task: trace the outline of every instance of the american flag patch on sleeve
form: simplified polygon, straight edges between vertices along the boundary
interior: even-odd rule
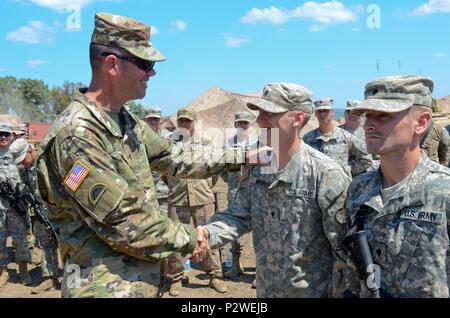
[[[64,185],[65,184],[74,192],[78,191],[77,190],[83,182],[88,175],[90,170],[83,164],[79,161],[77,160],[69,173],[66,177],[64,181]]]

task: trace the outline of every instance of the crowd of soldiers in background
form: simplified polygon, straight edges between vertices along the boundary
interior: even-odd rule
[[[22,211],[1,197],[0,205],[0,288],[7,284],[9,277],[7,266],[11,261],[6,245],[7,235],[11,236],[15,254],[15,262],[18,266],[20,282],[24,285],[33,285],[28,268],[31,258],[28,236],[32,234],[36,237],[34,245],[42,249],[41,268],[42,279],[38,288],[44,291],[53,287],[59,289],[61,275],[58,262],[57,243],[48,232],[33,215],[33,211],[28,206]],[[360,103],[349,99],[345,113],[345,123],[337,127],[333,119],[335,114],[332,97],[315,101],[315,113],[320,127],[303,135],[303,140],[309,145],[339,162],[347,173],[354,177],[366,171],[378,168],[379,161],[367,153],[362,118],[351,114],[351,109]],[[192,220],[195,227],[205,225],[210,217],[218,210],[217,195],[212,189],[219,178],[199,179],[180,179],[173,177],[162,177],[156,173],[152,173],[157,193],[157,197],[161,212],[173,220],[189,224]],[[27,190],[36,191],[35,160],[37,153],[33,146],[26,141],[24,128],[0,122],[0,179],[8,178],[16,183],[24,183]],[[177,130],[171,131],[165,129],[160,108],[149,108],[143,120],[161,136],[174,142],[197,144],[205,144],[210,140],[195,129],[197,118],[196,111],[188,109],[180,109],[177,114]],[[228,292],[222,277],[232,279],[244,272],[240,259],[243,247],[241,239],[232,242],[230,251],[232,260],[227,271],[222,273],[221,260],[222,251],[213,250],[203,261],[203,268],[210,278],[209,286],[220,293]],[[445,166],[449,166],[450,150],[449,125],[445,129],[433,122],[422,137],[420,145],[430,159]],[[182,295],[182,283],[186,282],[185,269],[186,260],[175,252],[165,261],[166,277],[170,283],[169,295],[174,296]],[[248,135],[252,116],[249,112],[236,112],[235,119],[236,134],[226,142],[228,146],[238,145],[243,146],[256,142],[258,136]],[[242,167],[240,172],[225,171],[220,176],[228,185],[228,205],[232,202],[246,167]],[[186,131],[190,137],[185,139]],[[184,129],[184,133],[180,133],[179,129]],[[255,288],[255,280],[251,286]]]
[[[28,267],[32,260],[30,249],[35,247],[42,249],[40,262],[41,278],[38,285],[35,289],[36,292],[49,290],[53,288],[59,288],[61,275],[59,265],[57,241],[52,232],[39,220],[33,207],[19,199],[30,192],[38,201],[35,164],[37,153],[36,149],[26,140],[24,125],[13,126],[8,123],[0,123],[0,181],[3,185],[0,191],[0,287],[5,286],[10,279],[7,267],[11,262],[11,257],[7,247],[7,236],[11,237],[14,250],[14,261],[18,266],[19,278],[21,283],[26,286],[32,285],[33,281]],[[13,191],[15,201],[11,201],[2,191],[6,191],[4,187],[6,183]]]

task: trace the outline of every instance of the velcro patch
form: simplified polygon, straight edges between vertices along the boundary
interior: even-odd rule
[[[87,176],[89,175],[90,169],[88,168],[82,163],[81,163],[78,159],[73,166],[69,173],[66,177],[64,181],[64,184],[68,186],[73,192],[76,192]]]
[[[286,190],[286,194],[287,196],[306,197],[311,198],[315,198],[316,194],[315,190],[302,189],[292,188],[287,188]]]
[[[444,213],[440,212],[430,212],[422,211],[415,209],[405,209],[401,214],[400,218],[405,219],[428,222],[437,224],[441,224],[444,218]]]

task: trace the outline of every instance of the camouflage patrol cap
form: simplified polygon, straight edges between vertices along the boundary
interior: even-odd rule
[[[13,142],[10,147],[9,150],[13,158],[15,164],[20,164],[25,158],[29,150],[34,148],[25,140],[23,139],[18,139]]]
[[[431,109],[433,104],[432,99],[432,95],[434,84],[431,78],[419,76],[410,76],[394,76],[379,78],[368,83],[365,88],[365,100],[358,106],[354,108],[351,113],[360,114],[368,110],[374,110],[384,112],[399,112],[407,109],[415,105],[425,106]]]
[[[289,111],[302,111],[309,114],[312,114],[312,98],[313,92],[305,87],[296,84],[279,82],[280,83],[271,83],[265,86],[261,98],[255,99],[248,103],[247,102],[247,107],[252,110],[262,110],[271,113],[283,113]]]
[[[332,98],[328,97],[328,98],[319,99],[314,102],[315,107],[315,111],[320,110],[329,110],[333,109],[333,104],[334,100]]]
[[[13,125],[13,130],[15,135],[22,135],[26,134],[26,128],[25,124],[18,124],[14,126]]]
[[[159,107],[152,107],[147,110],[147,114],[146,114],[145,118],[160,118],[162,117],[161,110]]]
[[[247,112],[236,112],[235,115],[235,122],[243,121],[250,122],[252,118],[251,114]]]
[[[346,111],[349,111],[356,107],[360,105],[361,102],[357,100],[348,100],[347,102]]]
[[[13,128],[11,124],[10,123],[2,122],[0,124],[0,132],[4,132],[13,133]]]
[[[191,109],[183,108],[177,112],[177,119],[184,118],[188,119],[193,121],[197,119],[197,115],[195,110]]]
[[[157,62],[166,60],[165,56],[164,56],[151,45],[150,38],[151,27],[139,21],[123,16],[107,13],[97,13],[95,16],[95,26],[92,37],[91,43],[121,48],[133,55],[144,60]]]

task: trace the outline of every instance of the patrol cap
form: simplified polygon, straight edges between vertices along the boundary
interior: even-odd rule
[[[14,126],[13,127],[14,134],[18,135],[22,135],[26,134],[26,128],[25,124],[18,124]]]
[[[250,122],[252,118],[251,114],[247,112],[236,112],[235,115],[235,122],[243,121],[248,122]]]
[[[358,106],[353,109],[351,113],[361,114],[368,110],[374,110],[384,112],[400,112],[409,108],[415,105],[425,106],[431,109],[433,104],[432,99],[432,95],[434,84],[431,78],[419,76],[409,76],[394,76],[379,78],[368,83],[365,88],[365,100]]]
[[[346,109],[344,110],[349,111],[350,111],[354,108],[360,105],[361,102],[357,100],[348,100],[347,103]]]
[[[147,110],[147,114],[146,114],[145,118],[160,118],[162,117],[161,110],[159,107],[152,107]]]
[[[289,111],[302,111],[309,114],[312,114],[312,98],[313,92],[305,87],[296,84],[280,82],[278,83],[270,83],[264,87],[261,98],[255,99],[247,103],[247,107],[252,110],[262,110],[271,113],[283,113]]]
[[[151,28],[150,26],[136,20],[130,18],[109,13],[104,13],[103,12],[95,14],[95,26],[92,36],[91,43],[120,48],[137,57],[144,60],[157,62],[166,60],[165,56],[153,47],[150,41]]]
[[[184,118],[188,119],[193,121],[197,119],[197,115],[195,110],[185,108],[181,108],[177,113],[177,119]]]
[[[13,128],[11,124],[5,122],[1,122],[0,125],[0,132],[4,132],[13,133]]]
[[[25,140],[23,139],[18,139],[13,142],[10,147],[9,150],[13,158],[15,164],[20,164],[25,158],[29,150],[34,148]]]
[[[333,109],[333,102],[334,102],[332,98],[328,97],[328,98],[319,99],[314,102],[315,107],[315,111],[318,110],[329,110]]]

